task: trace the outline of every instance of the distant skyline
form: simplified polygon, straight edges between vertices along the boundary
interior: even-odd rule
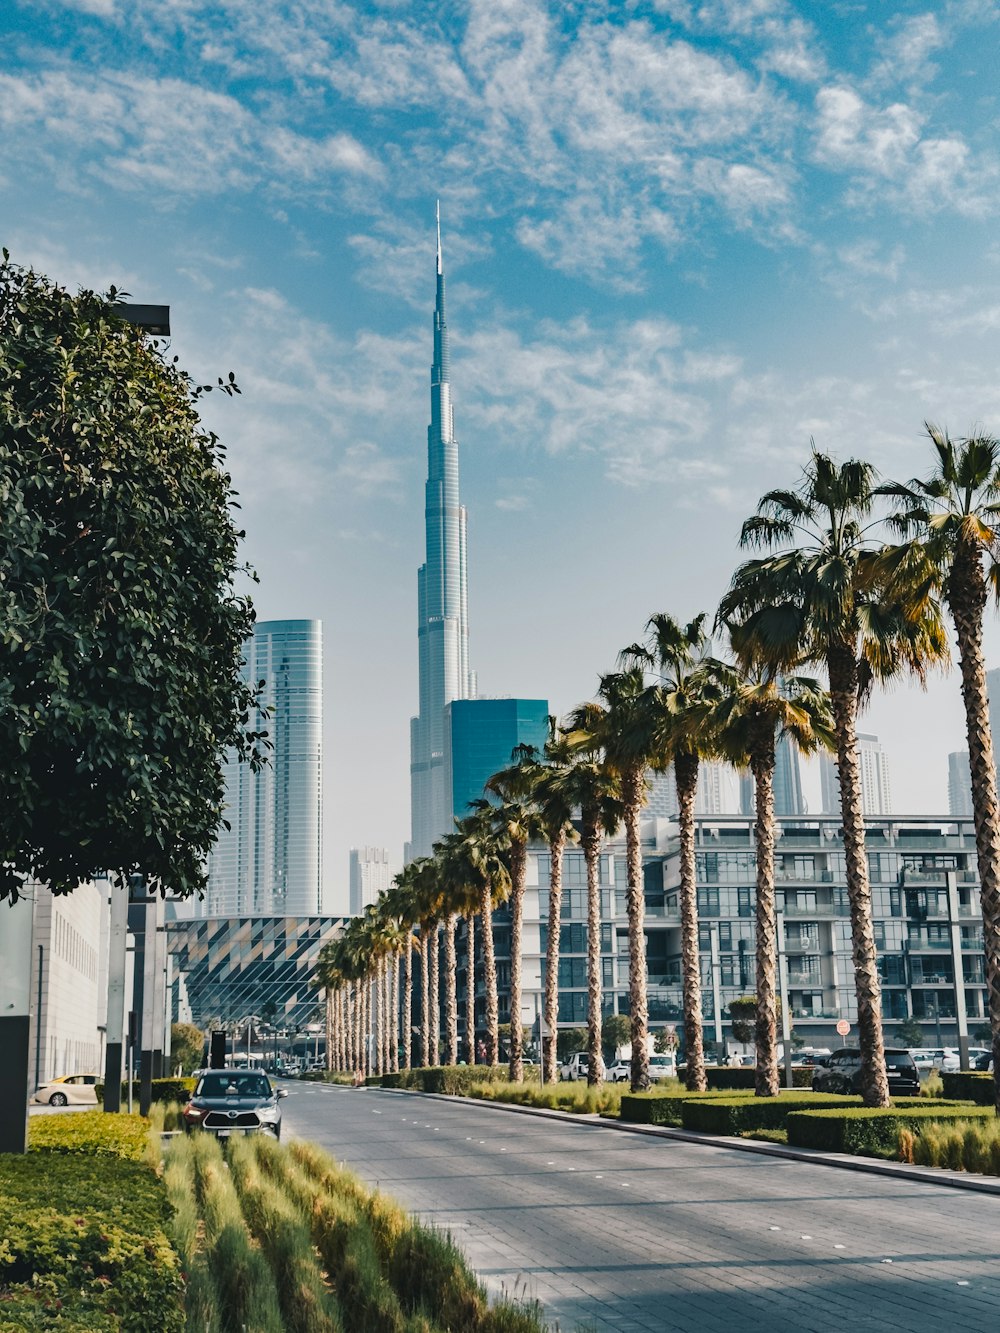
[[[261,619],[316,617],[326,622],[325,861],[327,903],[345,911],[350,845],[386,847],[399,859],[410,827],[407,722],[418,707],[413,572],[423,558],[422,503],[435,198],[440,197],[447,240],[452,365],[469,532],[471,643],[481,694],[547,698],[558,715],[585,699],[653,612],[713,611],[738,559],[738,528],[765,488],[795,484],[810,447],[870,458],[884,474],[905,479],[932,465],[921,423],[1000,431],[1000,155],[997,150],[999,4],[992,0],[814,5],[783,0],[638,0],[618,8],[536,0],[348,3],[343,0],[162,0],[16,0],[0,14],[5,60],[0,79],[0,239],[14,257],[69,285],[116,286],[172,308],[172,351],[200,382],[235,371],[243,396],[205,399],[205,416],[227,446]],[[860,725],[879,736],[891,762],[896,814],[947,812],[948,754],[966,747],[958,674],[875,696]],[[990,614],[986,660],[1000,668],[1000,635]]]

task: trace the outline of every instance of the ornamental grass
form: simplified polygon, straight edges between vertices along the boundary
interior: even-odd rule
[[[900,1129],[898,1143],[900,1160],[913,1164],[1000,1177],[1000,1119],[989,1118],[972,1120],[932,1121],[915,1128]]]

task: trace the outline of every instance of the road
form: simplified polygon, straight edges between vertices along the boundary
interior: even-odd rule
[[[627,1134],[595,1123],[571,1124],[420,1095],[291,1083],[284,1106],[285,1132],[312,1139],[429,1222],[451,1232],[491,1291],[535,1297],[563,1333],[580,1328],[599,1333],[662,1333],[666,1331],[804,1333],[866,1329],[975,1333],[1000,1330],[1000,1198],[703,1145]]]

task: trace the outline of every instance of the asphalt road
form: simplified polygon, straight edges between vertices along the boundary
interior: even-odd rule
[[[1000,1330],[1000,1198],[703,1145],[631,1135],[593,1123],[570,1124],[420,1095],[291,1083],[284,1107],[285,1132],[314,1140],[427,1221],[451,1232],[491,1291],[536,1297],[562,1333],[579,1328],[610,1333],[686,1330],[786,1333],[867,1329],[973,1333]]]

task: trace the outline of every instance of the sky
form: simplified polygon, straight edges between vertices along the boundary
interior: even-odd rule
[[[1000,156],[998,152],[1000,3],[803,3],[786,0],[492,0],[344,3],[333,0],[13,0],[0,15],[0,238],[13,257],[70,287],[117,288],[171,306],[172,352],[200,380],[235,372],[243,396],[206,402],[206,418],[226,444],[261,618],[322,617],[325,637],[325,890],[328,909],[346,908],[349,846],[386,846],[399,865],[409,828],[408,719],[417,706],[416,567],[421,563],[437,198],[441,201],[456,426],[469,524],[470,644],[482,694],[547,697],[557,715],[593,695],[597,680],[658,610],[684,619],[715,607],[739,559],[739,527],[765,489],[796,484],[810,449],[869,459],[888,478],[926,475],[932,463],[923,423],[1000,432]],[[965,744],[957,670],[875,698],[862,722],[889,750],[896,813],[946,812],[946,754]],[[988,663],[1000,666],[1000,636],[991,616]]]

